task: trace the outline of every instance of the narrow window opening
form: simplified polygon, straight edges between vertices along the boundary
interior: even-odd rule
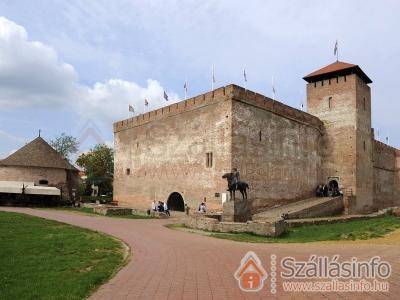
[[[366,150],[366,142],[364,140],[363,144],[363,148],[365,152]]]
[[[126,175],[130,175],[130,168],[127,168],[126,171]]]
[[[262,141],[262,132],[260,129],[259,134],[259,141]]]
[[[39,185],[48,185],[48,180],[44,179],[40,179],[42,180],[39,180]]]
[[[206,166],[207,168],[211,168],[213,165],[213,153],[211,152],[207,152],[206,155]]]
[[[329,84],[330,86],[331,84],[331,79],[328,80]]]
[[[339,77],[336,77],[336,82],[339,83]]]
[[[364,112],[366,109],[366,99],[364,96],[363,101]]]
[[[347,81],[346,74],[344,77],[344,81],[346,82]]]
[[[321,86],[324,86],[324,81],[322,79],[321,83]]]
[[[317,82],[314,82],[314,86],[316,89],[317,86]]]
[[[333,105],[332,101],[332,97],[329,97],[328,102],[328,106],[330,110],[332,107],[332,103]]]

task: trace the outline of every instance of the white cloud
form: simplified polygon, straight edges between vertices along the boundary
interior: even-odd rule
[[[75,110],[85,119],[91,119],[97,122],[104,122],[111,126],[111,122],[128,117],[128,104],[133,105],[137,113],[142,113],[144,109],[144,98],[148,98],[150,110],[166,104],[163,98],[164,89],[157,80],[148,79],[147,86],[142,87],[136,83],[117,78],[108,80],[102,83],[98,82],[91,87],[78,83],[78,75],[73,66],[62,61],[53,48],[36,41],[30,41],[26,31],[23,27],[3,17],[0,17],[0,109],[10,109],[32,107],[58,108],[65,107]],[[171,102],[178,101],[178,96],[172,92],[168,92]]]
[[[79,103],[79,110],[87,119],[96,119],[105,120],[111,122],[123,118],[127,118],[129,114],[128,108],[129,104],[133,105],[136,114],[145,112],[144,98],[148,99],[149,105],[146,109],[148,111],[165,105],[166,101],[163,97],[164,89],[158,81],[150,79],[147,82],[147,87],[142,87],[135,83],[119,79],[111,79],[103,83],[97,83],[91,88],[85,88],[82,92],[84,101]],[[180,98],[173,92],[167,93],[171,102],[175,102]]]
[[[2,108],[8,108],[32,106],[55,105],[59,104],[66,100],[74,92],[77,75],[73,67],[60,61],[54,49],[36,41],[29,41],[27,38],[27,33],[24,28],[3,17],[0,17],[0,104]]]

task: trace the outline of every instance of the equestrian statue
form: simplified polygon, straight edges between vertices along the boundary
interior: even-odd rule
[[[247,199],[247,189],[249,189],[249,185],[246,182],[240,181],[240,175],[237,169],[235,167],[232,171],[232,172],[224,174],[221,178],[227,179],[228,186],[228,190],[230,193],[230,200],[234,200],[235,198],[235,194],[236,190],[239,190],[242,195],[242,199]]]

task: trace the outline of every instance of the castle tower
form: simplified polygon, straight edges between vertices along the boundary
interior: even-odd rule
[[[365,211],[370,209],[373,203],[373,167],[372,162],[373,140],[373,133],[371,127],[371,94],[369,85],[373,81],[356,65],[337,61],[304,77],[307,82],[307,92],[308,112],[323,121],[325,126],[324,140],[322,145],[323,151],[322,176],[321,181],[335,183],[335,180],[343,190],[346,196],[352,196],[350,206],[357,211]]]

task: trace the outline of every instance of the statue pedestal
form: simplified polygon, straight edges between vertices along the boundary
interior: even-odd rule
[[[247,199],[241,200],[243,199],[234,199],[236,200],[227,201],[223,204],[223,208],[222,221],[225,222],[246,222],[251,220],[251,206],[248,200]]]

